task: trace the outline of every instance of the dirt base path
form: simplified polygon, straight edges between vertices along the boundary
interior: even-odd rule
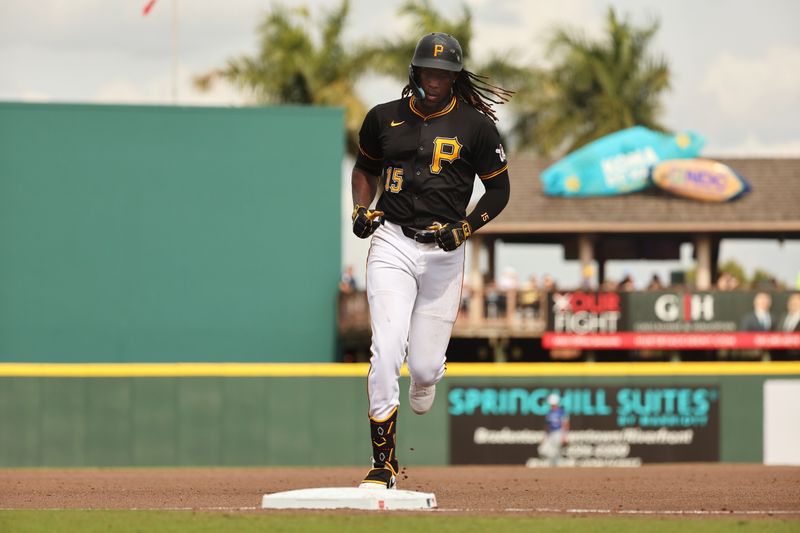
[[[440,511],[467,512],[486,514],[510,512],[528,514],[585,514],[734,515],[800,517],[800,468],[753,465],[681,464],[649,466],[633,469],[592,468],[531,469],[522,467],[411,467],[401,474],[398,488],[436,493]],[[142,469],[0,469],[0,509],[180,509],[245,511],[258,509],[262,494],[303,488],[356,486],[365,469],[353,468],[166,468]]]

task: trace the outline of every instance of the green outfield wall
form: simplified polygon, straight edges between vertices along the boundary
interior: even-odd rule
[[[366,465],[370,454],[365,375],[366,364],[256,365],[173,364],[169,365],[3,365],[0,370],[0,467],[41,466],[294,465]],[[712,385],[719,389],[719,460],[727,462],[762,462],[763,383],[767,379],[800,378],[800,363],[654,363],[618,364],[450,364],[432,411],[424,416],[413,415],[406,406],[407,377],[401,378],[398,455],[405,465],[438,465],[450,463],[447,390],[453,382],[461,385],[574,386],[650,385],[669,386]]]
[[[0,103],[0,361],[107,361],[330,361],[335,351],[335,301],[340,265],[340,182],[343,147],[343,111],[316,107],[240,108],[236,109]],[[105,395],[115,388],[89,380],[83,393]],[[131,409],[138,405],[136,391],[147,384],[130,384]],[[71,399],[76,381],[58,389]]]

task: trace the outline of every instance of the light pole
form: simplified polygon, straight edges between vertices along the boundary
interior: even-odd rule
[[[172,21],[171,25],[172,29],[171,36],[172,45],[171,47],[172,57],[171,80],[171,85],[172,101],[173,105],[178,105],[178,58],[179,54],[178,45],[178,31],[179,27],[178,20],[178,0],[172,0]]]
[[[173,106],[178,104],[178,78],[179,60],[178,37],[179,31],[178,0],[172,0],[171,31],[171,98]],[[157,0],[148,0],[142,11],[143,16],[147,16],[156,4]]]

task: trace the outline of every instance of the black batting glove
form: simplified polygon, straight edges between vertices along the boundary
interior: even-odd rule
[[[385,214],[381,211],[373,211],[364,206],[356,204],[352,213],[352,229],[354,234],[358,237],[363,239],[369,237],[381,224],[379,218]]]
[[[465,242],[472,232],[472,228],[465,219],[453,225],[447,224],[443,226],[437,223],[427,229],[435,231],[435,239],[438,246],[445,251],[453,251]]]

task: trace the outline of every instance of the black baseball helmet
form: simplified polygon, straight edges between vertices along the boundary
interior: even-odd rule
[[[411,65],[415,67],[421,67],[436,68],[456,72],[460,72],[463,68],[462,49],[458,41],[453,36],[443,33],[432,33],[422,37],[418,43],[411,61]]]
[[[409,68],[409,84],[417,97],[424,99],[425,95],[424,91],[418,84],[415,68],[420,67],[435,68],[460,73],[463,69],[463,55],[461,47],[456,38],[448,34],[442,33],[431,33],[422,37],[417,44]]]

